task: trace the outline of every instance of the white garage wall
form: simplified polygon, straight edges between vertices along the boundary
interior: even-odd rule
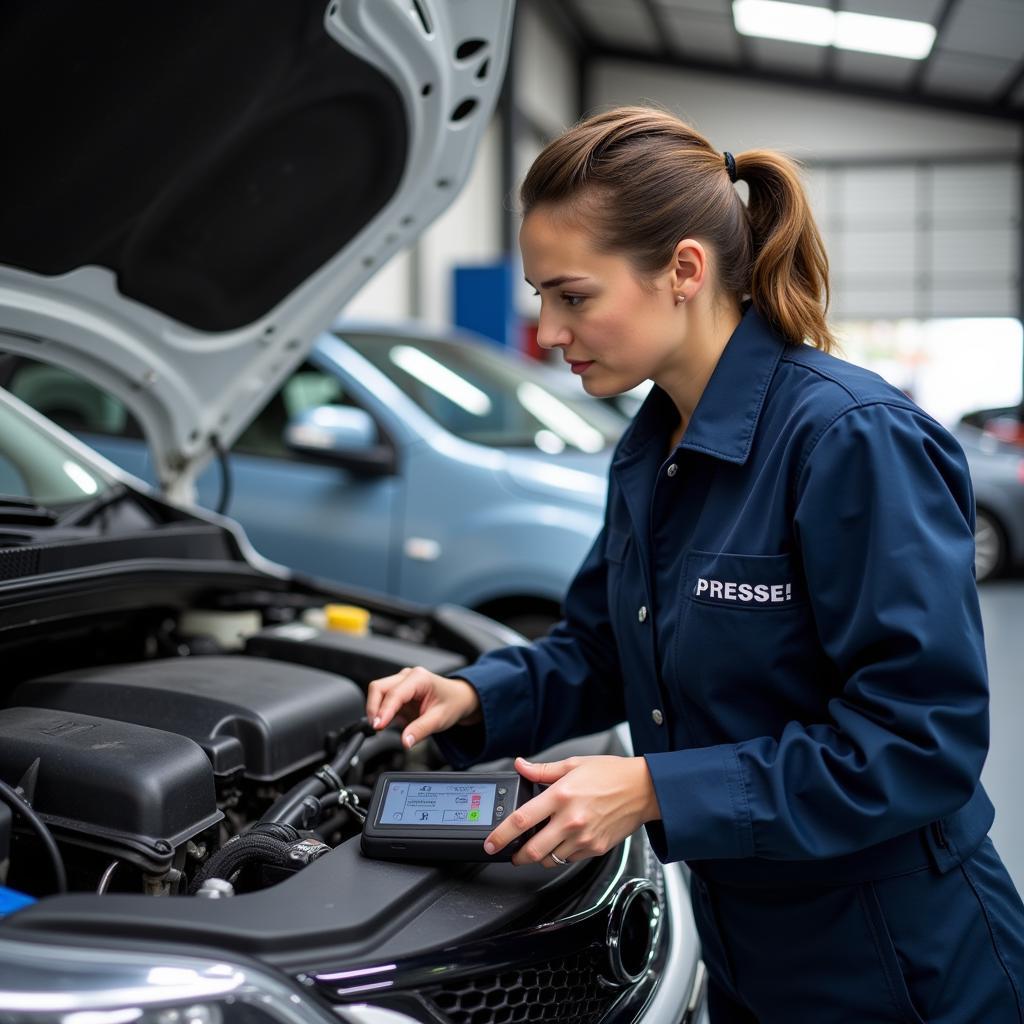
[[[579,115],[577,108],[577,69],[573,53],[532,5],[520,4],[517,15],[515,49],[516,101],[519,109],[550,137],[559,133],[575,121]],[[541,0],[543,4],[553,0]]]
[[[1021,153],[1021,129],[1011,123],[943,112],[922,107],[855,98],[759,82],[735,80],[724,76],[681,71],[626,61],[600,61],[593,68],[587,102],[589,110],[610,105],[651,101],[660,103],[690,121],[720,149],[736,151],[763,146],[780,149],[802,159],[854,159],[913,156],[938,158],[982,152]]]
[[[453,306],[453,268],[457,265],[488,263],[500,258],[502,245],[501,146],[500,119],[496,117],[488,128],[476,157],[468,182],[450,207],[426,232],[419,241],[420,267],[420,288],[418,318],[438,328],[452,324]]]
[[[398,254],[385,264],[353,298],[342,312],[343,317],[388,322],[416,318],[438,327],[450,325],[452,315],[452,269],[455,265],[494,261],[501,254],[500,140],[500,118],[495,116],[484,135],[466,184],[450,206],[419,239],[415,246]]]

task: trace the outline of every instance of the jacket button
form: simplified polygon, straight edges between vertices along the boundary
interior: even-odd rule
[[[654,708],[651,713],[652,720],[654,724],[659,726],[663,724],[664,718],[662,711],[660,709]]]
[[[669,477],[673,477],[677,474],[678,470],[678,465],[672,462],[667,468],[667,474]]]
[[[648,610],[646,606],[642,605],[638,611],[638,621],[642,624],[647,620],[648,614]]]

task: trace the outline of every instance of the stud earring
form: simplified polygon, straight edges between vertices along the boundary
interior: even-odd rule
[[[687,296],[680,294],[675,294],[675,304],[678,305],[684,302]]]

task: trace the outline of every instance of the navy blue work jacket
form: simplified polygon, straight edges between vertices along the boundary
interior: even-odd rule
[[[529,752],[628,720],[636,753],[646,758],[663,818],[647,827],[657,855],[726,880],[814,880],[842,882],[912,870],[930,860],[944,870],[971,852],[989,829],[993,810],[978,781],[988,744],[988,693],[981,621],[973,570],[973,497],[965,458],[951,435],[881,377],[807,346],[787,344],[748,304],[677,447],[668,453],[669,436],[679,417],[666,393],[655,386],[619,444],[611,469],[605,524],[566,596],[564,621],[533,646],[499,649],[461,673],[480,693],[484,730],[451,729],[441,745],[458,764]]]

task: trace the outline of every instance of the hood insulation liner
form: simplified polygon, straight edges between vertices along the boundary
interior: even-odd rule
[[[5,157],[1,164],[0,262],[42,275],[59,275],[93,263],[113,270],[122,293],[200,331],[230,331],[258,320],[340,250],[392,198],[404,170],[409,129],[400,96],[384,75],[339,47],[324,30],[325,2],[260,0],[166,5],[123,0],[93,4],[20,0],[0,7],[0,87]]]

